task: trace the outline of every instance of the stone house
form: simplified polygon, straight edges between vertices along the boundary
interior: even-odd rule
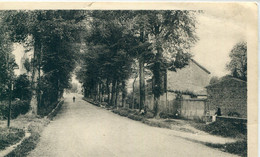
[[[167,70],[167,88],[168,96],[172,95],[170,94],[172,93],[176,93],[176,91],[181,91],[179,92],[187,93],[186,95],[192,94],[195,97],[203,96],[207,96],[207,93],[205,88],[208,84],[209,86],[210,76],[210,72],[205,68],[197,62],[195,60],[191,59],[188,65],[181,69],[177,69],[177,71],[176,72]],[[173,98],[169,97],[169,99]]]
[[[247,82],[233,77],[228,77],[214,84],[212,84],[206,87],[207,88],[208,98],[207,102],[209,109],[209,111],[210,115],[214,115],[217,109],[220,108],[221,114],[223,116],[234,116],[244,118],[248,117],[247,116]]]
[[[162,111],[172,113],[176,112],[176,110],[180,108],[179,104],[180,103],[176,102],[176,98],[179,93],[182,94],[182,98],[185,99],[195,98],[198,99],[203,99],[207,98],[207,92],[205,86],[209,85],[210,77],[210,72],[205,68],[197,62],[195,60],[191,59],[188,65],[181,69],[177,69],[176,72],[167,70],[167,79],[163,79],[167,81],[163,84],[166,84],[166,88],[165,92],[160,98],[160,103],[159,110]],[[148,88],[147,90],[147,94],[146,103],[148,107],[148,108],[152,109],[153,107],[153,95],[151,95],[152,92],[148,90],[153,88]],[[152,86],[149,83],[148,84],[148,86]]]

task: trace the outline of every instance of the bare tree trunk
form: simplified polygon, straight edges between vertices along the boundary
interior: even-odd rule
[[[110,104],[110,91],[109,82],[107,78],[106,82],[106,86],[107,94],[107,103]]]
[[[95,94],[94,92],[95,96],[95,101],[96,101],[100,100],[98,98],[99,89],[98,88],[98,82],[95,86]]]
[[[102,83],[98,83],[98,101],[101,102],[101,86],[100,88],[101,84]]]
[[[168,82],[167,78],[168,80],[167,75],[167,68],[165,71],[164,81],[165,95],[166,100],[165,100],[167,111],[168,113],[169,111],[168,98],[168,91],[167,82]]]
[[[161,48],[157,48],[156,61],[154,66],[155,66],[153,71],[154,79],[154,87],[153,91],[154,95],[154,113],[157,118],[158,116],[158,110],[160,103],[159,98],[160,100],[160,95],[162,94],[162,90],[161,75],[161,64],[160,60],[162,56],[162,50]]]
[[[110,103],[113,107],[115,104],[115,94],[116,90],[115,92],[116,84],[116,80],[113,80],[112,83],[112,88],[111,99],[111,103]]]
[[[36,88],[35,73],[36,69],[37,71],[36,63],[38,55],[39,52],[40,54],[40,51],[39,40],[35,38],[34,41],[35,39],[34,45],[34,49],[32,63],[32,71],[31,82],[32,96],[30,104],[31,110],[31,112],[29,113],[36,114],[37,114],[38,110],[37,105],[38,107],[37,94]]]
[[[119,84],[117,80],[116,82],[116,83],[115,87],[116,85],[115,90],[115,95],[116,93],[115,98],[115,105],[117,109],[118,107],[118,100],[119,88],[118,89]]]
[[[104,102],[104,85],[105,84],[101,83],[101,102]]]
[[[43,51],[43,47],[42,43],[38,45],[40,46],[40,52],[38,54],[38,58],[37,56],[38,61],[38,65],[36,66],[38,66],[37,71],[38,69],[38,76],[37,91],[37,107],[38,109],[41,105],[41,69],[42,59]]]
[[[138,77],[135,77],[133,83],[132,87],[133,86],[132,99],[132,109],[134,109],[135,103],[135,86],[136,78]]]
[[[142,111],[140,110],[144,109],[145,101],[145,88],[144,73],[144,63],[142,59],[139,59],[139,86],[140,94],[139,101],[140,99],[139,106],[140,106],[139,110]]]
[[[126,99],[125,101],[126,97],[126,93],[127,95],[126,88],[126,82],[124,81],[122,81],[122,105],[125,109],[126,105],[125,107],[126,103]]]
[[[158,118],[159,114],[158,116],[159,102],[159,97],[155,97],[154,95],[154,110],[153,108],[155,116],[156,117]]]

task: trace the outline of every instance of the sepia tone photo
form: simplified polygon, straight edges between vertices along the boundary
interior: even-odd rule
[[[149,157],[206,157],[257,156],[257,104],[257,65],[258,21],[256,3],[151,3],[142,2],[138,3],[98,2],[94,3],[80,2],[44,2],[35,3],[31,2],[0,2],[0,156],[7,157]]]

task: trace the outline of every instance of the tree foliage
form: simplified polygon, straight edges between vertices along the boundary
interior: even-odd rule
[[[229,56],[231,60],[227,65],[226,68],[230,71],[232,76],[246,81],[247,79],[247,43],[245,42],[239,42],[234,46],[229,55]]]
[[[214,77],[211,77],[209,84],[214,84],[218,82],[219,82],[220,79],[216,76],[212,76]]]
[[[144,91],[145,86],[142,81],[144,79],[143,74],[145,68],[149,68],[152,72],[154,85],[153,90],[154,95],[157,99],[165,90],[163,84],[166,69],[172,70],[174,71],[187,65],[190,58],[189,50],[198,39],[195,33],[196,25],[196,11],[182,11],[178,10],[166,11],[146,11],[92,11],[90,16],[91,18],[86,39],[87,50],[83,68],[78,73],[78,77],[80,77],[85,87],[85,93],[91,93],[96,96],[98,89],[98,84],[106,82],[107,87],[106,91],[109,99],[110,91],[112,94],[112,100],[114,94],[117,94],[117,90],[113,88],[124,87],[126,81],[130,76],[132,72],[131,68],[136,61],[138,60],[140,81],[140,101],[145,95]],[[112,84],[112,89],[108,86]],[[124,93],[124,89],[120,92]],[[122,85],[118,86],[117,83]]]
[[[3,21],[1,17],[0,18],[0,100],[7,98],[8,91],[8,87],[11,79],[14,74],[14,68],[16,65],[14,57],[11,52],[12,52],[12,44],[9,33],[8,29],[3,23]],[[2,15],[2,12],[0,12],[0,15]]]
[[[30,80],[29,80],[27,75],[23,74],[24,75],[19,75],[16,79],[14,83],[14,87],[13,96],[15,98],[19,98],[21,100],[25,100],[30,101],[32,94],[30,82]]]
[[[85,11],[67,10],[44,10],[26,11],[22,10],[20,11],[5,11],[3,14],[3,20],[6,26],[8,26],[10,32],[10,36],[13,42],[18,42],[23,44],[28,49],[33,49],[34,51],[31,67],[33,89],[37,91],[36,92],[38,107],[45,106],[58,100],[62,95],[64,89],[68,87],[71,74],[75,66],[75,61],[80,48],[80,42],[82,29],[84,24],[82,21],[85,17]]]
[[[78,77],[83,76],[83,80],[81,79],[84,84],[85,92],[89,95],[99,95],[97,90],[102,88],[104,91],[106,86],[106,93],[113,93],[109,101],[110,105],[115,105],[117,102],[117,92],[121,86],[123,91],[125,87],[125,80],[130,77],[130,73],[132,60],[131,55],[131,44],[134,44],[134,37],[127,31],[127,20],[128,20],[124,11],[93,11],[91,14],[92,19],[90,23],[89,33],[86,37],[86,43],[88,46],[87,50],[85,51],[84,66],[78,74]],[[110,91],[109,84],[112,84],[112,91]]]
[[[166,10],[160,10],[148,11],[144,10],[134,11],[127,10],[107,11],[52,10],[39,10],[29,11],[21,10],[19,11],[4,11],[2,18],[3,22],[8,28],[9,35],[12,42],[18,42],[23,44],[27,51],[34,49],[34,54],[31,64],[26,62],[26,69],[30,70],[32,74],[31,80],[33,89],[36,93],[38,105],[43,106],[56,101],[61,97],[64,90],[70,86],[69,82],[71,77],[71,73],[76,65],[76,60],[81,59],[78,63],[81,67],[77,72],[77,77],[83,85],[85,96],[100,100],[106,95],[107,102],[111,105],[117,106],[117,102],[120,92],[122,96],[122,105],[124,105],[126,94],[126,84],[132,73],[132,68],[136,61],[138,62],[138,68],[140,80],[140,109],[144,108],[145,100],[145,79],[144,75],[146,67],[152,72],[153,82],[153,92],[155,100],[155,106],[158,106],[158,99],[165,91],[164,83],[167,69],[174,71],[187,65],[190,58],[189,50],[197,40],[195,32],[196,26],[196,11]]]

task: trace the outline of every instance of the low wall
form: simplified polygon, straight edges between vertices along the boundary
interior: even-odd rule
[[[241,123],[246,124],[247,123],[247,119],[245,118],[232,117],[222,116],[217,116],[216,119],[216,121],[228,122],[237,123]]]

